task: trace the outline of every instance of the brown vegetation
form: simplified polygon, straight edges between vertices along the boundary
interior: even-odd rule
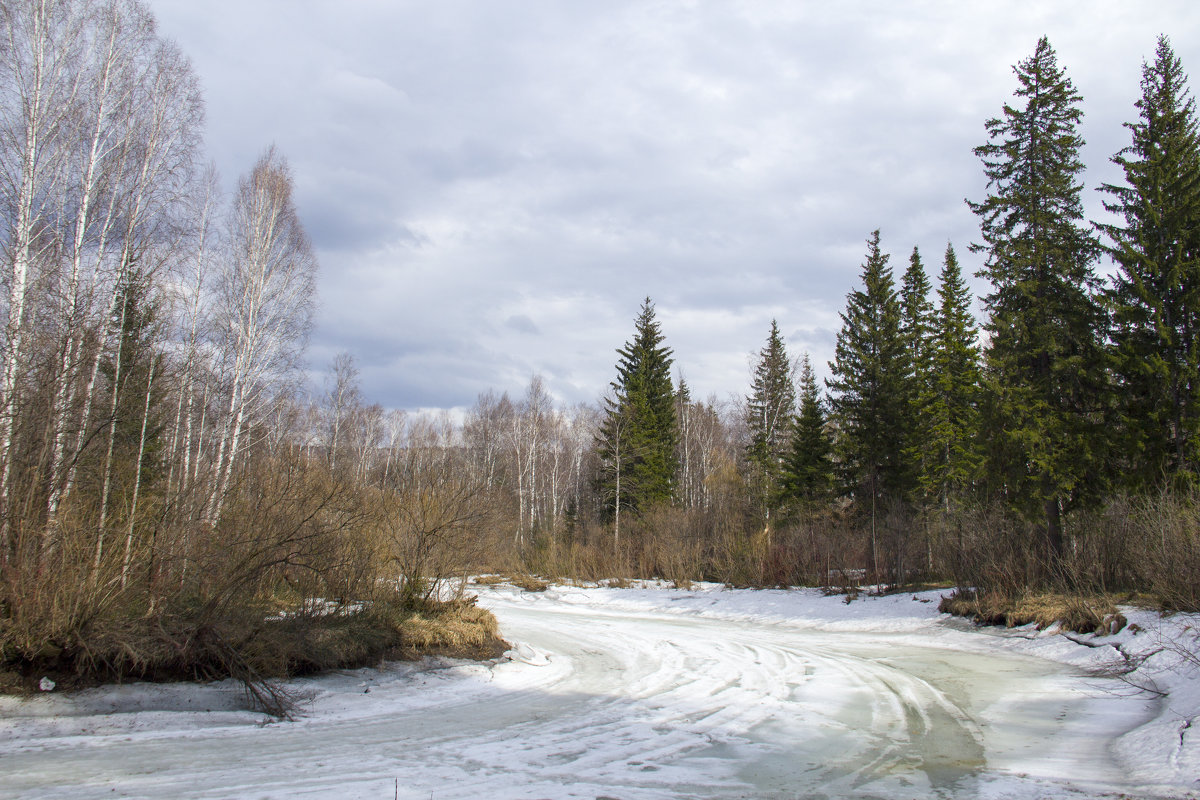
[[[1114,634],[1125,626],[1126,620],[1110,599],[1102,596],[1090,597],[1055,594],[1028,595],[1015,598],[996,593],[979,594],[971,591],[958,591],[942,599],[938,609],[943,612],[970,618],[979,624],[1004,626],[1009,628],[1033,624],[1040,630],[1059,625],[1062,630],[1087,634]]]

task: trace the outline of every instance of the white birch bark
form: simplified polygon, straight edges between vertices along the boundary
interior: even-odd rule
[[[245,426],[259,417],[284,379],[297,367],[311,324],[316,261],[294,206],[291,177],[285,160],[270,147],[238,185],[229,224],[229,253],[220,282],[218,322],[229,369],[225,381],[228,401],[216,458],[217,477],[208,506],[208,519],[213,524],[219,519],[235,465],[242,452]]]

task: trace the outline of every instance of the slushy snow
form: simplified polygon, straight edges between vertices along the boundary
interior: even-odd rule
[[[1096,637],[1050,631],[980,629],[937,612],[938,592],[865,597],[850,603],[814,590],[729,590],[713,584],[682,590],[644,584],[632,589],[565,586],[534,594],[503,586],[480,589],[480,604],[495,612],[513,648],[504,658],[481,664],[438,659],[290,681],[301,714],[295,722],[275,722],[248,709],[237,684],[112,686],[74,694],[52,692],[26,699],[0,698],[0,798],[415,798],[940,797],[1035,798],[1128,796],[1195,797],[1200,785],[1200,672],[1196,663],[1198,615],[1159,616],[1146,610],[1122,609],[1132,624],[1116,636]]]

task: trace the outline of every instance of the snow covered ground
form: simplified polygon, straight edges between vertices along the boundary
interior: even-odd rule
[[[1034,798],[1200,796],[1200,696],[1200,670],[1172,650],[1173,643],[1195,640],[1198,617],[1125,610],[1134,626],[1115,637],[1065,637],[1051,632],[982,630],[936,613],[938,592],[861,599],[851,603],[813,591],[731,591],[707,584],[690,590],[559,587],[535,594],[500,586],[481,591],[481,604],[495,611],[514,650],[497,663],[398,664],[291,682],[303,715],[296,722],[272,723],[245,708],[237,685],[109,687],[70,696],[51,693],[26,701],[0,698],[0,797],[75,798],[590,798],[935,797]],[[1111,667],[1160,650],[1123,678],[1111,677]]]

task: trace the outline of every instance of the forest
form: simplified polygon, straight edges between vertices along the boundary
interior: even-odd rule
[[[305,348],[313,322],[315,253],[298,214],[286,156],[269,146],[226,197],[202,150],[205,105],[193,68],[139,0],[48,0],[0,5],[0,212],[3,282],[0,346],[0,687],[21,688],[45,673],[76,680],[238,676],[278,708],[266,678],[364,662],[395,652],[492,652],[500,644],[492,621],[461,592],[470,574],[505,573],[551,578],[709,580],[736,586],[956,587],[963,612],[1003,621],[1025,599],[1055,592],[1076,610],[1103,615],[1116,595],[1179,610],[1200,610],[1200,133],[1185,73],[1166,36],[1142,71],[1142,97],[1131,98],[1130,145],[1112,156],[1125,182],[1099,187],[1116,222],[1094,225],[1082,215],[1081,99],[1046,38],[1014,70],[1017,86],[977,149],[988,194],[968,201],[980,224],[984,319],[978,320],[952,244],[945,247],[935,289],[915,247],[898,282],[878,229],[867,236],[860,284],[848,293],[829,379],[821,383],[807,354],[791,354],[773,320],[741,403],[693,398],[648,297],[616,355],[613,380],[598,403],[561,407],[536,375],[518,396],[484,392],[463,419],[386,409],[363,398],[352,354],[337,357],[319,387],[306,376]]]

